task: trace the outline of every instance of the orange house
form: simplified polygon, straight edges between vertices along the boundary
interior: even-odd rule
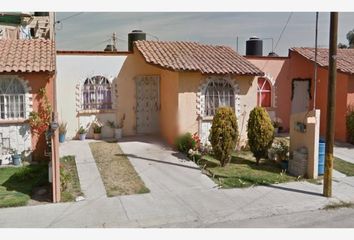
[[[316,85],[314,81],[314,48],[290,48],[288,57],[269,57],[247,56],[248,60],[265,72],[265,77],[271,86],[272,97],[272,106],[267,108],[274,120],[280,120],[284,131],[289,130],[289,118],[292,113],[301,112],[311,110],[314,106],[321,110],[320,135],[325,136],[326,123],[328,64],[328,49],[322,48],[318,49],[318,71]],[[335,139],[339,141],[347,141],[346,118],[347,108],[354,104],[354,49],[338,49],[337,68],[336,108],[336,115],[335,119],[336,123],[335,135]]]
[[[10,154],[11,148],[24,155],[29,161],[41,161],[49,158],[57,160],[57,146],[56,141],[52,141],[52,149],[48,148],[46,143],[44,134],[39,135],[32,132],[28,121],[30,112],[37,111],[42,100],[38,94],[41,88],[44,88],[49,101],[53,108],[54,112],[56,111],[55,88],[55,45],[52,40],[37,39],[35,40],[0,40],[0,147],[0,156],[5,156]],[[54,182],[58,178],[57,166],[53,169]],[[53,191],[55,195],[58,191]],[[59,185],[53,184],[54,187]]]
[[[117,121],[125,116],[123,135],[160,134],[172,145],[177,135],[187,132],[199,134],[203,143],[207,141],[213,116],[218,106],[229,106],[233,108],[238,118],[238,124],[241,135],[241,140],[246,140],[246,126],[249,112],[256,106],[256,76],[260,76],[264,73],[229,47],[201,44],[193,42],[179,42],[147,41],[134,41],[133,54],[128,55],[114,83],[117,90]]]

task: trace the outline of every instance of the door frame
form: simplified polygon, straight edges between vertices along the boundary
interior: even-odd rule
[[[312,96],[311,92],[312,86],[312,79],[310,78],[294,78],[293,80],[292,78],[291,88],[292,86],[291,93],[291,101],[292,101],[294,97],[295,81],[307,81],[308,83],[308,90],[309,100],[312,100]]]
[[[158,108],[157,112],[158,120],[158,124],[157,131],[154,133],[150,133],[153,134],[158,134],[160,131],[160,111],[161,107],[160,96],[160,86],[161,76],[158,74],[147,74],[145,75],[138,75],[134,77],[135,81],[135,120],[136,124],[135,129],[136,134],[139,135],[150,134],[148,133],[139,133],[138,131],[138,127],[137,116],[138,118],[137,111],[137,82],[147,77],[157,77],[157,104]]]

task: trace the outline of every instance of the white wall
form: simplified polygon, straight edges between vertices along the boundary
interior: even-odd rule
[[[88,119],[94,119],[96,114],[87,115],[80,117],[78,116],[76,102],[76,86],[84,81],[87,77],[91,77],[95,75],[101,75],[106,77],[110,80],[113,80],[118,74],[125,60],[126,56],[121,56],[83,55],[61,55],[57,54],[57,101],[58,105],[59,121],[65,121],[68,125],[68,131],[66,137],[70,139],[76,136],[76,133],[80,125],[86,124]],[[104,116],[100,116],[97,118],[111,119],[115,120],[115,113],[98,114]],[[110,132],[105,125],[103,132],[103,137],[110,137]],[[111,99],[114,101],[114,97]]]

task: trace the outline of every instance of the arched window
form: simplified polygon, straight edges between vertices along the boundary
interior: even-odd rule
[[[235,111],[235,95],[234,90],[230,83],[227,81],[223,79],[216,79],[218,80],[213,80],[209,82],[206,88],[205,95],[205,108],[204,115],[207,116],[214,116],[217,108],[223,106],[228,106],[234,109]]]
[[[11,119],[26,118],[26,100],[25,89],[20,80],[15,78],[9,78],[1,79],[0,82],[0,119],[3,120]]]
[[[111,84],[108,79],[102,76],[93,76],[95,77],[88,78],[85,80],[82,88],[82,109],[86,110],[89,109],[112,109],[111,90]]]
[[[265,78],[258,78],[257,93],[257,105],[263,107],[271,107],[272,97],[271,89],[271,85],[269,81]]]

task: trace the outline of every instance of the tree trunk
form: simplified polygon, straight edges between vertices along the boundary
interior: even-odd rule
[[[259,165],[260,158],[256,158],[256,164]]]

